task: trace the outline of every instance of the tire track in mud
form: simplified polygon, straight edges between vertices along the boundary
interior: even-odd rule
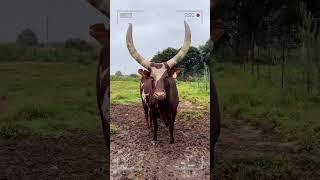
[[[209,112],[204,112],[202,116],[191,120],[185,120],[178,114],[184,111],[188,111],[199,108],[190,106],[190,103],[183,103],[179,105],[177,117],[175,123],[175,129],[174,133],[175,139],[175,144],[169,144],[169,131],[161,120],[159,120],[158,139],[158,143],[154,145],[151,143],[152,137],[147,128],[141,104],[131,105],[111,105],[111,123],[116,125],[117,129],[117,133],[111,136],[111,178],[114,179],[209,179],[209,152],[210,148],[209,135]]]

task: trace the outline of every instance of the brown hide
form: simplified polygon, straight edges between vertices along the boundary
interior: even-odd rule
[[[215,174],[216,169],[215,166],[216,162],[215,153],[215,146],[218,140],[220,134],[221,124],[220,126],[221,120],[221,115],[218,94],[216,86],[216,85],[213,79],[213,73],[210,69],[210,125],[210,147],[211,145],[210,152],[210,166],[211,172],[210,170],[211,176],[210,174],[211,179],[215,179],[216,177],[216,172]],[[223,1],[224,0],[211,0],[211,7],[210,9],[211,13],[210,17],[211,21],[210,26],[210,40],[214,42],[215,44],[219,44],[219,39],[223,36],[225,29],[225,27],[221,17],[219,17],[219,12],[221,8]],[[210,54],[211,58],[213,55],[213,48]]]
[[[174,143],[173,131],[174,127],[174,123],[177,111],[179,100],[178,93],[175,81],[175,75],[181,71],[172,67],[171,69],[167,69],[167,74],[168,76],[158,81],[162,81],[164,90],[166,95],[165,98],[160,100],[154,95],[157,91],[156,87],[154,83],[155,80],[151,77],[149,71],[140,69],[138,72],[141,76],[140,89],[140,93],[142,101],[143,109],[144,107],[146,121],[148,128],[153,128],[154,135],[153,140],[156,141],[158,136],[156,135],[158,126],[157,121],[158,117],[162,119],[167,127],[169,127],[170,137],[170,143]]]
[[[150,77],[150,72],[145,70],[139,69],[138,73],[141,75],[140,86],[140,94],[144,111],[145,115],[146,123],[148,128],[151,129],[152,127],[152,122],[150,122],[149,115],[149,107],[148,105],[149,101],[149,97],[152,93],[152,80]]]
[[[105,24],[97,24],[90,26],[90,35],[96,39],[100,44],[102,47],[100,52],[99,63],[98,63],[96,79],[97,100],[100,116],[103,129],[103,131],[107,144],[109,147],[109,143],[107,139],[108,134],[110,134],[109,125],[109,65],[110,53],[108,49],[109,47],[109,37],[110,33],[106,29],[104,25]]]
[[[210,24],[211,40],[216,43],[220,38],[223,35],[224,31],[224,23],[222,21],[218,20],[214,20],[214,22]]]

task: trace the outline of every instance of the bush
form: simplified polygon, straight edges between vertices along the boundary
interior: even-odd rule
[[[136,78],[140,77],[136,74],[130,74],[130,77]]]
[[[17,37],[17,38],[16,42],[18,46],[23,47],[35,47],[39,46],[39,44],[37,36],[32,30],[27,28],[28,29],[24,29]]]
[[[115,74],[115,76],[122,76],[122,75],[121,71],[117,71]]]
[[[65,41],[65,47],[67,48],[71,48],[81,50],[91,50],[93,47],[86,42],[87,41],[82,40],[79,38],[71,38]]]

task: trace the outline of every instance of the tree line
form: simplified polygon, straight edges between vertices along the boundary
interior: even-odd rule
[[[220,2],[218,10],[213,13],[213,21],[223,21],[225,26],[224,32],[219,41],[214,44],[214,53],[216,61],[239,63],[245,71],[251,73],[252,77],[260,78],[262,65],[269,65],[267,66],[279,65],[281,73],[279,74],[282,88],[286,85],[286,77],[293,76],[297,79],[303,79],[303,87],[310,93],[314,87],[314,83],[319,85],[318,92],[320,92],[319,43],[319,37],[320,1],[316,0],[263,0],[259,1],[249,0],[225,0]],[[302,69],[299,76],[295,74],[289,74],[288,69],[288,65],[296,64],[297,67]]]
[[[19,47],[25,48],[30,47],[45,47],[45,44],[41,44],[39,41],[37,34],[35,32],[28,28],[24,29],[18,34],[16,41],[16,45]],[[50,47],[62,47],[75,49],[82,50],[91,50],[95,47],[94,46],[86,41],[79,38],[70,38],[65,41],[66,42],[60,43],[49,43]]]
[[[185,79],[194,80],[200,77],[207,76],[208,67],[207,69],[208,61],[207,55],[209,51],[209,49],[207,42],[206,44],[198,47],[199,48],[191,46],[189,50],[183,60],[178,63],[176,67],[182,70],[180,75],[178,76],[180,80],[187,80]],[[179,49],[171,48],[173,47],[169,47],[165,49],[156,53],[151,60],[151,62],[159,63],[164,62],[172,58],[178,53]],[[120,76],[122,75],[121,71],[117,71],[114,75]],[[136,75],[132,75],[130,76],[134,76]]]

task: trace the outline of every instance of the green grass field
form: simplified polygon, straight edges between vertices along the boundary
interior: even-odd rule
[[[1,62],[0,65],[0,122],[0,136],[6,138],[12,138],[25,137],[30,135],[43,136],[57,136],[62,135],[76,131],[100,131],[100,121],[97,109],[95,95],[95,64],[84,65],[77,63],[72,64],[68,63],[27,62]]]
[[[299,141],[301,148],[307,151],[318,151],[320,148],[320,123],[319,119],[320,115],[320,96],[316,94],[308,94],[297,87],[296,89],[286,88],[282,89],[277,85],[275,85],[268,80],[264,79],[257,80],[251,76],[249,72],[244,72],[234,65],[228,64],[218,64],[216,68],[214,77],[217,84],[220,96],[222,110],[224,115],[231,115],[232,118],[244,120],[257,126],[265,130],[266,132],[273,133],[289,141]],[[225,118],[224,125],[232,125],[230,118]]]
[[[293,147],[298,149],[299,154],[291,155],[276,155],[264,152],[254,153],[250,150],[246,152],[234,152],[230,154],[225,154],[223,160],[218,168],[219,176],[238,179],[258,179],[262,178],[269,179],[295,179],[301,176],[301,172],[307,167],[313,171],[317,168],[320,161],[319,157],[320,137],[319,131],[320,123],[317,118],[320,117],[319,97],[315,94],[308,94],[300,89],[293,90],[289,88],[280,89],[279,86],[267,79],[261,78],[259,82],[247,72],[243,72],[237,65],[227,64],[217,64],[215,68],[214,78],[218,89],[223,119],[222,123],[223,127],[230,129],[237,128],[234,122],[240,120],[246,123],[251,124],[261,129],[269,136],[280,138],[285,142],[290,141],[298,145],[298,147]],[[139,81],[131,77],[112,77],[111,86],[111,104],[125,104],[140,103],[139,91]],[[197,82],[185,82],[177,80],[180,99],[203,105],[209,109],[209,91],[205,91],[203,87],[197,88]],[[190,114],[177,114],[187,120],[193,120],[194,113]],[[219,140],[223,140],[224,136],[229,136],[223,133]],[[278,71],[278,67],[271,67],[273,71]],[[279,80],[274,78],[274,82]]]
[[[0,80],[1,84],[0,91],[0,125],[2,137],[14,137],[33,134],[48,135],[58,135],[70,130],[99,130],[99,123],[95,99],[94,81],[95,77],[95,67],[93,63],[85,64],[78,62],[74,63],[66,62],[15,62],[1,61],[0,70]],[[224,119],[223,126],[232,126],[232,118],[245,120],[271,133],[275,133],[288,140],[298,140],[304,150],[311,151],[319,149],[320,125],[320,96],[313,94],[309,94],[299,91],[294,91],[288,88],[273,87],[266,79],[258,81],[251,77],[250,73],[244,72],[237,66],[229,64],[218,64],[215,68],[215,79],[218,87],[223,115],[233,117]],[[139,103],[140,99],[138,91],[139,87],[138,78],[111,79],[111,104],[124,104]],[[196,82],[191,83],[177,80],[180,98],[205,106],[209,110],[209,91],[196,87]]]
[[[298,141],[302,149],[308,151],[317,151],[320,147],[320,122],[318,117],[320,117],[320,96],[313,94],[308,94],[300,90],[293,90],[289,88],[282,89],[277,86],[273,86],[269,80],[263,79],[259,81],[254,78],[247,72],[243,72],[238,66],[230,64],[218,64],[215,68],[214,78],[216,82],[219,91],[221,108],[225,117],[232,117],[224,119],[222,123],[225,127],[232,126],[232,119],[241,119],[261,128],[269,133],[273,133],[289,141]],[[111,83],[111,104],[128,104],[140,102],[139,91],[139,83],[138,79],[132,78],[120,78],[113,77]],[[202,88],[197,88],[196,82],[191,83],[182,81],[177,81],[179,95],[182,100],[187,100],[205,106],[209,110],[209,99],[210,93]]]
[[[126,104],[137,103],[141,102],[141,99],[139,93],[139,79],[132,78],[117,80],[112,80],[110,84],[110,88],[111,104]],[[204,91],[198,88],[194,88],[193,86],[186,82],[181,81],[177,81],[177,85],[180,99],[190,101],[204,106],[209,108],[209,99],[210,93],[208,89],[208,91]]]

